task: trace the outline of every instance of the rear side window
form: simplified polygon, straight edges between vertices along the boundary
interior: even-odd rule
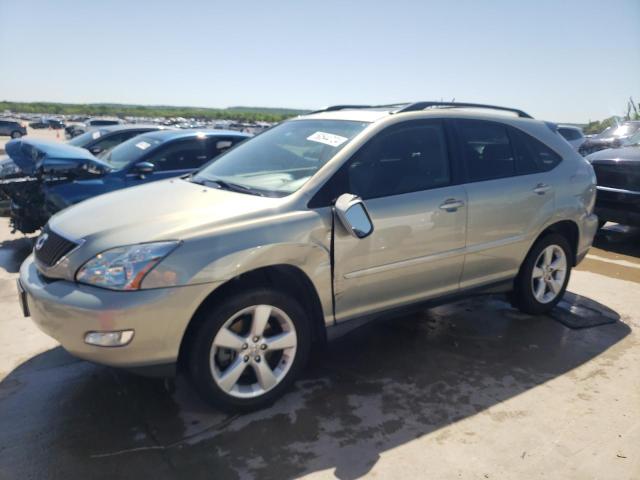
[[[556,167],[562,159],[558,154],[538,140],[519,130],[515,129],[511,129],[511,134],[513,141],[516,154],[516,168],[518,174],[527,174],[548,171]]]
[[[467,176],[470,182],[502,178],[515,175],[515,159],[506,126],[498,123],[472,120],[458,120],[457,124]]]
[[[230,148],[234,146],[244,140],[246,139],[243,137],[231,136],[233,137],[213,137],[208,140],[208,155],[210,159],[216,157]]]

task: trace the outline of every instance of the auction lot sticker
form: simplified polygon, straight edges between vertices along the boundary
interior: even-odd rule
[[[337,147],[344,143],[348,138],[341,136],[329,133],[318,131],[307,137],[307,140],[325,144],[333,147]]]

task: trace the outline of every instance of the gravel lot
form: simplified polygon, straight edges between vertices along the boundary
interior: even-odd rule
[[[173,385],[81,361],[73,358],[20,314],[15,285],[18,267],[30,250],[29,240],[9,234],[7,218],[1,218],[0,229],[0,479],[33,478],[286,478],[294,477],[355,479],[367,475],[378,478],[491,478],[640,479],[640,232],[611,225],[596,238],[596,247],[573,274],[566,300],[551,317],[530,317],[512,310],[502,297],[477,298],[427,311],[422,314],[367,326],[330,345],[323,361],[315,361],[295,388],[271,409],[240,416],[227,416],[202,404],[182,377]],[[557,320],[581,321],[596,318],[617,320],[604,326],[570,330]]]

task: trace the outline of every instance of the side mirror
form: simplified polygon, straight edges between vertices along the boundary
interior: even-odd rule
[[[350,194],[343,194],[337,200],[335,204],[335,211],[340,221],[346,230],[356,238],[361,239],[370,235],[373,231],[374,227],[364,203],[360,197]]]
[[[96,146],[89,148],[90,152],[94,155],[97,155],[101,153],[103,151],[102,147]]]
[[[153,163],[149,162],[143,162],[145,161],[138,163],[133,167],[133,172],[140,175],[145,175],[153,173],[155,169],[155,165]]]

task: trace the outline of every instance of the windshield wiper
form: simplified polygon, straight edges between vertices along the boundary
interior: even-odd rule
[[[210,187],[213,185],[218,185],[218,188],[242,193],[246,193],[259,196],[265,196],[265,194],[258,190],[246,186],[228,182],[218,179],[209,179],[192,177],[190,181],[197,184]]]

